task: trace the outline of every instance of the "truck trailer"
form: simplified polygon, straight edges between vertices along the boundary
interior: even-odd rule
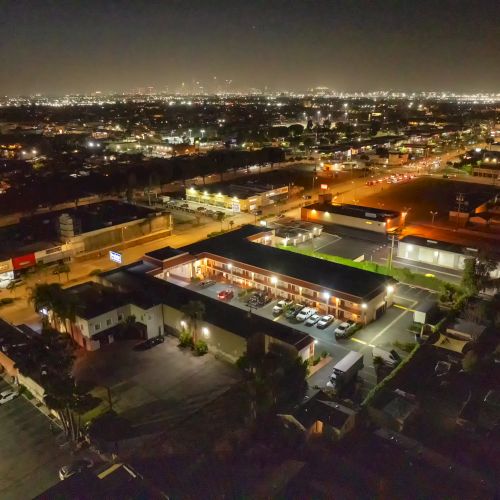
[[[346,385],[356,377],[359,370],[364,367],[363,354],[355,351],[350,351],[347,355],[338,362],[334,367],[333,372],[327,385],[329,387],[340,389]]]

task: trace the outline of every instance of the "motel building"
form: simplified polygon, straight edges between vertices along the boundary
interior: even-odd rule
[[[394,285],[390,278],[366,271],[278,249],[273,246],[275,237],[274,230],[268,230],[248,225],[238,230],[179,249],[166,248],[146,254],[144,260],[162,269],[154,276],[169,281],[186,284],[195,279],[217,279],[242,288],[253,288],[264,291],[277,299],[284,298],[318,309],[322,314],[331,314],[340,319],[351,319],[360,323],[366,324],[380,317],[393,302]]]

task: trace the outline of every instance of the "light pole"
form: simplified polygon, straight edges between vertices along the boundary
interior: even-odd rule
[[[274,293],[275,299],[277,296],[277,284],[278,280],[277,277],[273,276],[271,278],[271,282],[274,286]]]
[[[329,306],[330,294],[328,292],[324,292],[323,295],[325,299],[326,310],[326,314],[330,313],[329,312]]]
[[[438,213],[437,211],[430,211],[430,213],[432,217],[432,223],[430,224],[434,225],[434,221],[435,217]]]

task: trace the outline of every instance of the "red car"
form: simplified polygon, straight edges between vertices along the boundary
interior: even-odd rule
[[[224,290],[223,290],[218,293],[218,298],[221,300],[229,300],[233,298],[234,294],[235,293],[231,290],[228,289]]]

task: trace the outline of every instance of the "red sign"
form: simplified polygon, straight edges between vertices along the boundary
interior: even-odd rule
[[[12,258],[13,270],[17,270],[30,267],[36,265],[36,260],[35,255],[36,254],[33,253],[18,257],[16,257]]]
[[[326,190],[328,189],[328,185],[326,184],[321,184],[320,187],[322,190]]]

